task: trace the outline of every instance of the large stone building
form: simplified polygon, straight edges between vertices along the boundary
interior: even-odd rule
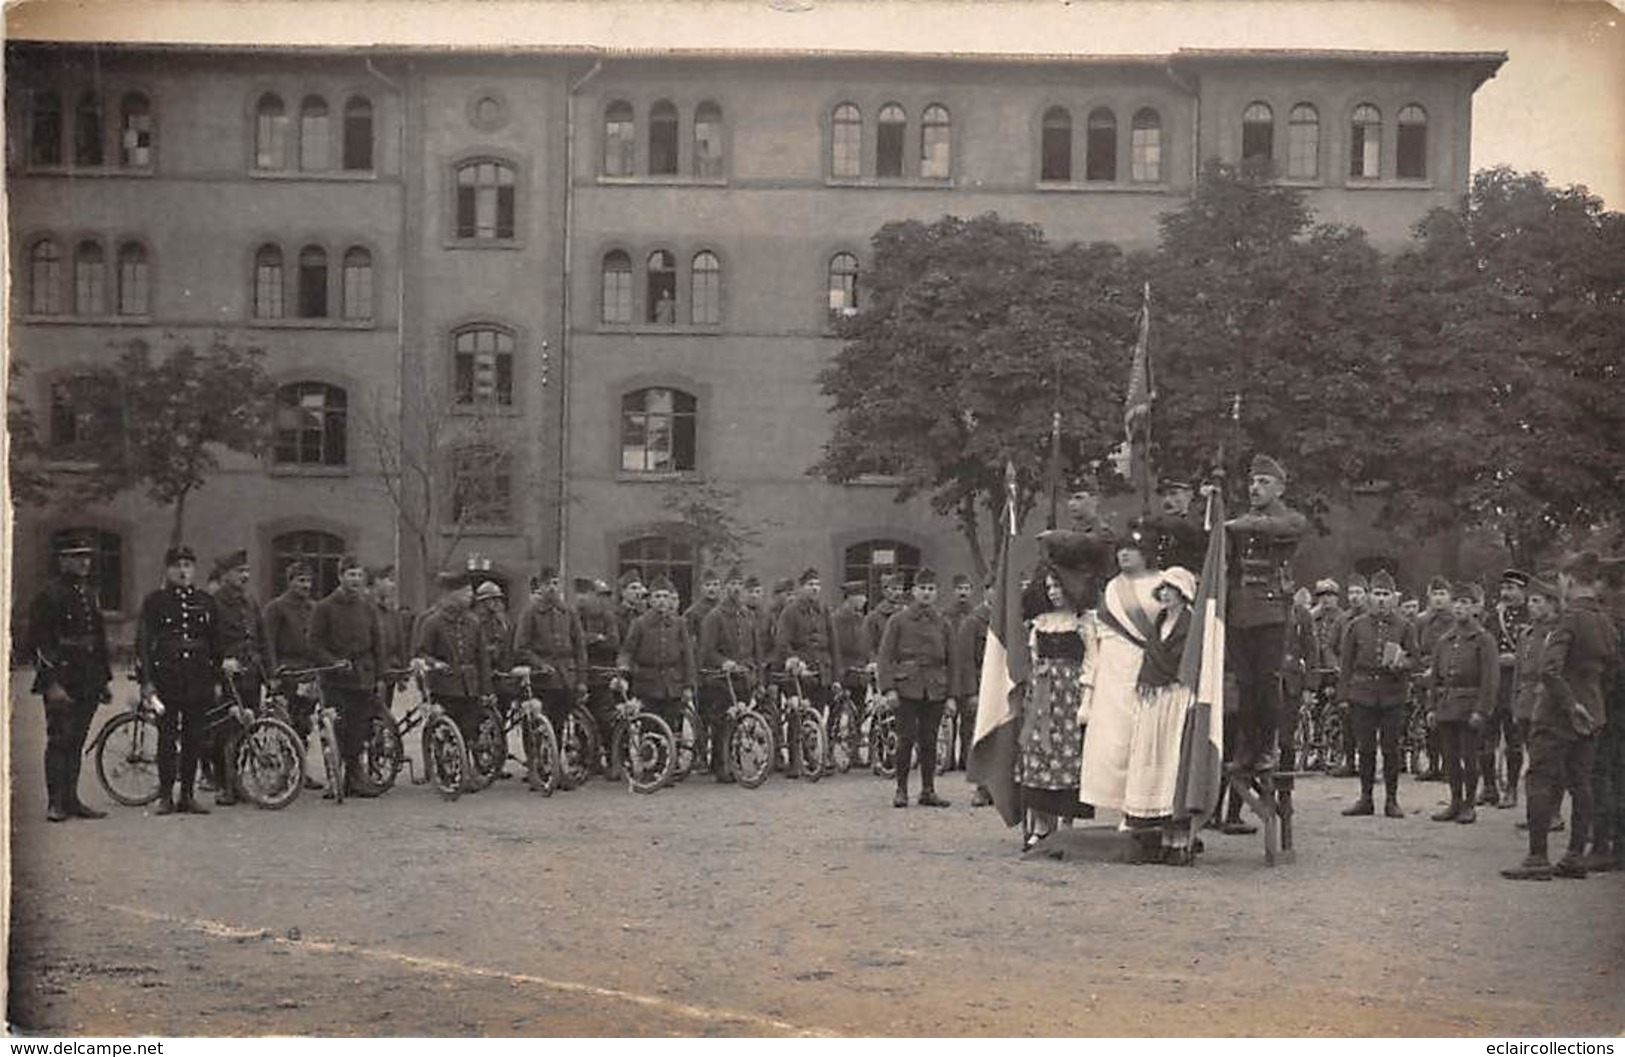
[[[121,342],[229,341],[263,347],[279,387],[276,443],[262,460],[235,457],[189,502],[187,534],[206,556],[248,545],[262,595],[280,588],[276,567],[293,554],[315,555],[328,571],[341,551],[399,563],[410,595],[438,565],[484,559],[518,573],[559,559],[573,575],[612,573],[629,564],[690,578],[695,551],[665,499],[686,482],[713,481],[741,492],[740,519],[772,525],[752,563],[772,576],[811,564],[831,578],[871,575],[884,563],[968,566],[954,529],[919,503],[896,504],[884,481],[836,488],[806,476],[830,427],[815,376],[837,347],[830,321],[860,304],[869,236],[886,221],[990,212],[1039,224],[1052,239],[1151,244],[1158,215],[1181,205],[1201,159],[1265,158],[1326,217],[1361,224],[1379,245],[1396,246],[1428,207],[1453,204],[1468,182],[1472,96],[1505,55],[1191,51],[1146,56],[660,55],[587,50],[461,55],[403,50],[217,50],[12,44],[7,52],[13,354],[27,366],[20,384],[69,480],[74,449],[111,409],[75,406],[61,382],[86,365],[111,362]],[[101,532],[104,605],[127,617],[159,567],[168,516],[132,494],[98,509],[59,506],[18,511],[14,590],[24,599],[39,582],[53,533],[76,527]]]

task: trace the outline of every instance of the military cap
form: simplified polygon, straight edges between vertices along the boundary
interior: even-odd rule
[[[642,580],[641,573],[636,569],[629,569],[622,573],[617,582],[619,588],[623,591],[633,584],[641,584]]]
[[[967,574],[961,572],[954,575],[952,579],[953,586],[957,587],[963,585],[969,585],[973,582]]]
[[[216,559],[214,570],[217,574],[226,572],[249,565],[249,558],[246,549],[239,549],[228,553]]]
[[[929,567],[922,567],[915,573],[913,582],[915,586],[931,585],[933,586],[937,584],[937,575],[935,571]]]
[[[663,574],[656,577],[650,585],[650,593],[659,592],[677,593],[675,587],[670,579]]]
[[[1356,573],[1352,573],[1348,579],[1348,589],[1358,588],[1362,590],[1369,590],[1369,583],[1363,575]]]
[[[754,574],[746,576],[744,582],[744,586],[747,590],[757,588],[762,586],[761,578]]]
[[[796,585],[795,579],[784,577],[774,582],[772,592],[776,594],[793,590]]]
[[[713,568],[703,570],[698,577],[698,582],[703,583],[715,581],[720,582],[723,578],[718,570]]]
[[[453,590],[470,586],[473,580],[467,571],[459,570],[447,570],[438,574],[436,578],[437,586],[444,590]]]
[[[1393,576],[1385,569],[1379,569],[1372,577],[1370,581],[1370,590],[1377,591],[1394,592],[1397,588]]]
[[[1441,575],[1436,575],[1429,579],[1427,587],[1429,593],[1436,591],[1451,591],[1451,582],[1445,577]]]
[[[724,582],[741,582],[745,579],[742,569],[737,565],[733,565],[728,568],[723,578]]]
[[[504,599],[504,593],[502,587],[494,580],[486,580],[481,582],[475,592],[475,600],[484,601],[490,599]]]
[[[804,585],[812,581],[821,580],[821,576],[818,570],[812,567],[808,567],[800,575],[797,581],[798,584]]]
[[[1502,572],[1499,582],[1504,584],[1509,583],[1521,587],[1527,586],[1531,578],[1529,574],[1515,568],[1509,568]]]
[[[612,589],[608,582],[601,578],[592,580],[592,588],[597,594],[604,595],[608,595],[612,593]]]
[[[1317,597],[1325,595],[1341,595],[1341,589],[1337,582],[1330,578],[1322,578],[1313,585],[1313,595]]]
[[[340,558],[338,565],[338,571],[342,573],[351,569],[364,569],[364,566],[357,556],[351,554],[347,554]]]
[[[296,559],[289,562],[285,569],[285,578],[290,581],[302,577],[310,578],[314,575],[312,566],[306,561],[302,559]]]
[[[196,561],[195,551],[189,545],[181,544],[167,549],[164,556],[165,567],[173,566],[183,560]]]
[[[1189,570],[1180,566],[1176,566],[1164,571],[1161,575],[1161,583],[1174,587],[1184,597],[1187,602],[1194,602],[1197,590],[1197,580],[1195,575]]]
[[[1250,469],[1250,475],[1255,476],[1263,475],[1272,476],[1284,482],[1288,479],[1286,471],[1280,462],[1270,456],[1262,454],[1257,454],[1252,459]]]
[[[843,596],[848,598],[859,595],[863,595],[867,593],[867,585],[865,581],[857,580],[847,581],[843,584]]]
[[[1451,592],[1452,600],[1475,600],[1475,594],[1476,584],[1465,582],[1457,582],[1452,585]]]
[[[59,556],[78,555],[94,555],[97,549],[93,540],[89,534],[81,533],[73,533],[60,538],[55,547],[55,551]]]

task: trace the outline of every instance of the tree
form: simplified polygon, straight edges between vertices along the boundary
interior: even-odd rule
[[[746,552],[759,546],[763,532],[778,526],[773,519],[750,521],[742,519],[738,512],[740,497],[739,489],[728,488],[711,477],[666,486],[660,499],[661,509],[671,513],[685,528],[703,563],[710,566],[739,563]]]
[[[71,455],[88,463],[75,491],[83,498],[101,502],[131,488],[143,488],[150,501],[172,510],[170,545],[177,545],[184,536],[186,502],[218,468],[222,449],[258,457],[271,440],[274,387],[263,368],[264,352],[260,348],[235,346],[218,333],[202,351],[186,340],[158,359],[144,338],[126,342],[115,366],[82,373],[71,383],[93,404],[111,392],[119,412],[117,427],[97,430],[83,441]]]
[[[833,399],[834,433],[810,473],[840,484],[872,473],[895,476],[898,502],[924,493],[937,513],[952,517],[966,542],[979,575],[985,573],[1004,542],[1006,460],[1017,467],[1017,520],[1024,520],[1044,490],[1053,414],[1059,411],[1069,449],[1104,454],[1121,431],[1122,409],[1139,292],[1125,287],[1122,255],[1111,245],[1051,247],[1039,228],[986,215],[970,220],[949,216],[930,224],[913,221],[886,224],[873,238],[873,264],[864,281],[868,307],[840,324],[845,345],[819,377],[824,394]],[[993,549],[983,546],[984,525]]]
[[[12,502],[19,506],[43,506],[51,500],[53,480],[42,465],[45,457],[45,449],[31,409],[20,393],[18,386],[26,370],[21,359],[13,358],[8,370],[7,419],[9,476]]]

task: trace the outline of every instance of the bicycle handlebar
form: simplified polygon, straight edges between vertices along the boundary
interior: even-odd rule
[[[276,678],[285,679],[301,680],[313,675],[352,669],[352,662],[346,659],[333,664],[295,669],[284,667],[277,669]]]

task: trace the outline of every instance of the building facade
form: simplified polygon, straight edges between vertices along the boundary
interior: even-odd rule
[[[215,338],[262,347],[278,387],[277,441],[262,459],[233,456],[189,505],[187,534],[205,556],[249,546],[262,596],[280,589],[277,567],[297,553],[330,567],[342,551],[398,564],[410,598],[440,566],[484,561],[517,574],[557,562],[575,576],[666,570],[687,590],[699,559],[673,498],[710,482],[738,492],[737,520],[764,530],[750,563],[769,577],[814,565],[829,579],[873,576],[888,566],[964,569],[970,562],[952,526],[918,502],[898,504],[884,481],[834,487],[806,475],[830,429],[816,377],[838,347],[832,321],[860,307],[870,236],[887,221],[991,213],[1040,225],[1052,240],[1152,245],[1159,215],[1183,204],[1202,159],[1266,160],[1326,218],[1361,224],[1379,246],[1397,246],[1427,208],[1452,205],[1468,185],[1472,96],[1504,54],[1181,52],[1172,55],[963,58],[886,55],[660,55],[583,51],[485,55],[392,51],[232,51],[12,44],[7,53],[13,355],[25,365],[18,394],[35,410],[62,481],[72,480],[74,448],[109,410],[75,405],[64,380],[138,337],[158,347]],[[13,561],[17,598],[38,586],[55,532],[87,528],[101,533],[104,606],[125,617],[157,575],[168,515],[128,495],[102,508],[20,508]]]

